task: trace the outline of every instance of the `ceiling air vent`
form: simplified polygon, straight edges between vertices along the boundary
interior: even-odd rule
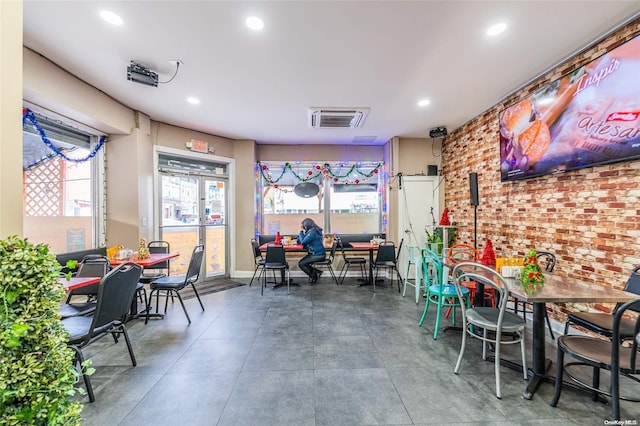
[[[308,109],[309,127],[318,129],[325,128],[333,129],[338,128],[361,128],[369,112],[369,108],[326,108],[314,107]]]

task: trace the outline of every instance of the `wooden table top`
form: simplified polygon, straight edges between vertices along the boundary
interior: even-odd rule
[[[303,245],[299,244],[290,244],[288,245],[283,245],[284,248],[286,252],[306,252],[307,250],[303,248]],[[272,245],[275,243],[272,242],[263,244],[259,247],[261,251],[266,251],[268,245]]]
[[[521,300],[534,303],[539,302],[584,302],[588,303],[599,302],[608,302],[613,303],[624,302],[638,297],[638,295],[609,287],[604,287],[598,284],[586,283],[573,278],[560,276],[556,274],[544,273],[545,282],[542,288],[530,294],[527,294],[519,281],[514,278],[504,278],[508,285],[509,290],[513,296]]]
[[[101,279],[100,277],[72,277],[68,281],[66,277],[59,277],[59,284],[63,286],[67,292],[69,291],[86,286],[94,284],[99,283]]]
[[[379,248],[379,244],[373,244],[369,242],[352,242],[348,243],[351,247],[355,249],[366,250],[375,250]]]
[[[134,253],[132,259],[110,259],[111,266],[117,266],[123,263],[132,262],[137,264],[143,267],[149,267],[166,261],[179,256],[179,253],[151,253],[149,258],[143,259],[137,259],[137,253]]]

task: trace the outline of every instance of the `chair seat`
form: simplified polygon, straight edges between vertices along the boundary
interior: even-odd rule
[[[289,266],[287,262],[287,264],[275,263],[265,263],[265,268],[268,269],[289,269]]]
[[[64,319],[62,322],[69,335],[69,344],[78,344],[85,340],[87,335],[90,331],[93,320],[93,316],[77,316]],[[93,331],[93,337],[112,327],[112,322],[101,327],[96,327]]]
[[[156,274],[148,274],[146,275],[144,274],[140,277],[139,282],[144,284],[148,284],[157,279],[167,276],[167,274],[163,273],[160,273]]]
[[[170,276],[165,276],[158,279],[150,283],[150,290],[159,289],[182,289],[185,285],[185,275],[172,275]]]
[[[82,303],[64,304],[60,305],[60,309],[59,312],[62,320],[63,319],[71,317],[87,315],[92,313],[96,310],[97,303],[88,302],[86,303]]]
[[[477,307],[466,311],[468,321],[481,328],[485,328],[489,330],[496,330],[496,325],[498,321],[499,312],[499,308],[483,307]],[[524,319],[514,313],[505,311],[503,319],[502,328],[502,332],[516,332],[524,329],[525,325]]]
[[[611,341],[587,336],[571,335],[563,335],[558,338],[558,346],[562,348],[573,357],[579,360],[593,364],[597,364],[606,369],[610,368],[611,360]],[[620,366],[621,370],[630,371],[631,348],[625,347],[620,347]]]
[[[569,314],[567,321],[594,331],[597,333],[610,338],[612,336],[613,320],[613,315],[601,313],[577,312]],[[619,332],[620,331],[620,338],[630,338],[634,336],[634,328],[635,324],[632,320],[625,318],[621,320]]]
[[[457,297],[455,286],[451,284],[447,284],[442,286],[436,284],[429,286],[429,293],[439,296],[446,297]],[[469,289],[462,289],[462,292],[465,296],[469,294]]]
[[[354,264],[364,264],[368,261],[363,257],[346,257],[348,258],[343,258],[345,263]]]

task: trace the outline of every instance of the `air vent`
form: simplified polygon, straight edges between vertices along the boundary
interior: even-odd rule
[[[336,128],[359,128],[363,125],[369,111],[369,108],[325,108],[316,107],[308,109],[309,127],[318,129],[325,128],[335,129]]]

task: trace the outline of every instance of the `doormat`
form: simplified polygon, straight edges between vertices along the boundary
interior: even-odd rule
[[[246,284],[234,281],[224,278],[220,278],[201,283],[197,283],[196,286],[198,293],[200,296],[213,293],[222,291],[246,285]],[[195,298],[195,294],[190,285],[180,292],[183,299],[188,299]]]

